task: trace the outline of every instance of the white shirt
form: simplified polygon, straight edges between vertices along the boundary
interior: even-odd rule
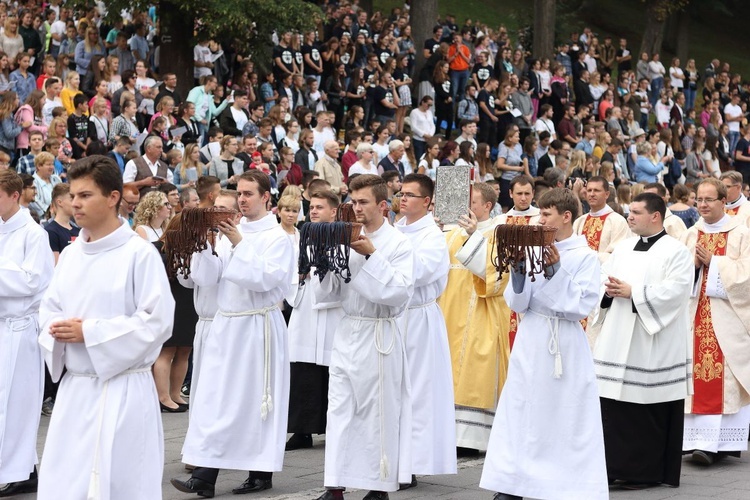
[[[134,182],[137,174],[137,169],[133,159],[127,162],[123,175],[123,182],[125,183]],[[141,156],[145,161],[153,175],[157,175],[157,164],[151,162],[149,158],[145,155]],[[171,170],[167,169],[167,174],[166,178],[168,183],[173,183],[173,174]]]
[[[664,67],[661,62],[653,61],[648,62],[648,71],[649,69],[648,77],[651,82],[656,78],[663,77],[666,71]]]
[[[378,169],[376,165],[371,161],[369,166],[366,168],[359,160],[350,166],[348,173],[349,177],[354,174],[371,174],[378,175]]]
[[[684,76],[682,69],[678,67],[670,67],[669,71],[671,80],[671,86],[674,88],[681,89],[684,87],[684,83],[682,79]]]
[[[555,127],[552,120],[539,117],[537,120],[534,127],[537,134],[543,131],[548,131],[551,135],[551,140],[556,140],[556,132]]]
[[[208,46],[209,45],[203,46],[199,44],[194,47],[193,56],[194,62],[202,62],[200,63],[210,62],[211,56],[211,52]],[[207,67],[199,67],[195,66],[194,69],[194,78],[198,79],[202,76],[208,76],[212,74],[212,69]]]
[[[58,20],[51,25],[50,30],[50,34],[58,34],[64,37],[66,30],[66,23],[62,21]],[[51,38],[51,44],[54,46],[60,46],[62,41],[57,41],[53,38]]]
[[[241,109],[237,109],[233,106],[231,106],[230,111],[234,120],[236,124],[236,128],[241,131],[249,120],[245,113]]]
[[[434,114],[429,108],[426,112],[422,112],[419,108],[414,108],[410,114],[410,119],[413,138],[421,141],[425,141],[424,136],[425,134],[431,136],[435,134]]]
[[[730,103],[725,106],[724,111],[725,116],[727,119],[727,123],[730,132],[740,132],[740,121],[729,121],[730,118],[735,118],[742,115],[742,111],[741,106]]]

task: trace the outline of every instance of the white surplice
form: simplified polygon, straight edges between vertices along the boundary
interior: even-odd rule
[[[692,393],[692,336],[688,307],[694,272],[693,258],[683,243],[665,234],[646,251],[634,251],[639,237],[625,239],[616,246],[609,260],[602,266],[604,274],[622,280],[630,285],[632,298],[614,298],[610,307],[601,311],[598,321],[603,324],[594,349],[594,361],[601,397],[630,403],[649,404],[680,400]]]
[[[599,294],[600,267],[596,254],[589,249],[584,236],[574,236],[555,243],[560,255],[560,266],[552,278],[546,279],[539,274],[534,282],[526,275],[522,293],[515,293],[512,285],[506,288],[505,298],[512,310],[524,314],[510,359],[508,377],[499,401],[480,484],[481,488],[530,498],[588,500],[609,498],[599,397],[591,352],[580,322],[596,304]],[[560,377],[555,379],[556,365],[561,368]]]
[[[405,314],[404,340],[411,385],[412,411],[412,473],[422,475],[453,474],[457,473],[455,413],[451,361],[445,318],[436,301],[446,288],[450,263],[446,239],[435,223],[432,213],[428,214],[411,224],[406,224],[405,217],[393,226],[407,237],[416,251],[413,275],[415,282],[413,295]]]
[[[209,333],[213,319],[218,310],[217,294],[218,290],[218,286],[197,286],[190,276],[186,278],[179,274],[177,278],[181,285],[194,290],[193,297],[193,301],[198,317],[198,321],[196,325],[192,354],[192,372],[190,386],[190,397],[194,399],[201,367],[203,346],[206,338]],[[189,406],[189,413],[192,414],[193,405]]]
[[[411,482],[411,407],[409,378],[399,316],[404,312],[413,292],[414,253],[408,239],[385,221],[377,231],[367,234],[376,250],[368,259],[352,251],[349,262],[352,278],[348,285],[340,277],[329,272],[315,293],[318,301],[341,301],[345,314],[335,334],[330,370],[325,457],[325,485],[329,487],[347,487],[383,491],[397,491],[399,483]]]
[[[37,462],[36,443],[43,396],[44,376],[43,361],[37,341],[39,304],[52,276],[54,262],[46,231],[34,222],[28,211],[20,210],[5,222],[0,219],[0,484],[27,480]]]
[[[299,285],[295,298],[294,308],[291,315],[288,327],[290,362],[301,362],[315,364],[321,366],[330,366],[331,356],[336,328],[344,316],[344,312],[339,301],[325,302],[316,299],[316,289],[321,287],[319,277],[315,276],[313,268],[303,284]]]
[[[171,335],[175,307],[161,257],[153,246],[134,233],[125,221],[117,230],[94,242],[88,242],[89,233],[84,229],[76,240],[62,252],[51,283],[40,307],[41,332],[39,340],[53,380],[59,380],[64,366],[67,370],[60,384],[53,415],[51,419],[40,470],[38,500],[131,500],[135,498],[160,499],[162,494],[162,475],[164,464],[164,446],[160,409],[151,369],[164,343]],[[64,343],[56,341],[49,333],[50,324],[73,318],[83,319],[84,343]]]
[[[183,449],[183,462],[203,467],[274,472],[282,469],[288,416],[289,370],[286,326],[278,306],[289,287],[296,267],[292,242],[271,213],[259,220],[250,222],[243,218],[238,228],[244,239],[233,248],[228,238],[220,239],[216,247],[217,256],[212,255],[211,248],[192,256],[191,277],[198,286],[218,286],[217,298],[219,309],[203,342],[200,371],[195,394],[191,399],[192,413]]]

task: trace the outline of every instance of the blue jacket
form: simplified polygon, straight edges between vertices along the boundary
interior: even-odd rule
[[[664,166],[660,161],[656,165],[646,157],[639,155],[637,159],[632,173],[636,183],[644,182],[648,183],[657,182],[657,175],[663,170]]]
[[[10,152],[14,152],[16,148],[16,138],[22,129],[20,125],[17,124],[13,116],[11,115],[0,122],[0,146]]]

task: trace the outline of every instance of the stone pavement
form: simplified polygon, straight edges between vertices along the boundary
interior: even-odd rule
[[[660,487],[634,492],[611,490],[611,497],[618,500],[643,500],[720,498],[726,500],[750,500],[750,461],[747,454],[740,459],[729,458],[710,468],[696,466],[686,459],[683,463],[681,488]],[[289,500],[315,500],[323,491],[324,448],[322,439],[315,439],[314,449],[287,452],[283,471],[274,475],[274,488],[260,494],[239,496],[232,495],[231,489],[242,483],[247,473],[239,471],[222,471],[218,477],[216,498],[233,498]],[[491,500],[492,493],[480,489],[478,485],[482,470],[483,458],[459,460],[459,475],[438,476],[419,478],[419,487],[391,494],[392,500],[422,499],[467,500]],[[168,483],[171,477],[189,477],[180,461],[180,452],[187,428],[188,416],[184,414],[162,414],[166,442],[165,453],[166,463],[164,475],[164,500],[180,500],[200,497],[178,492]],[[43,416],[38,441],[38,449],[41,454],[49,420]],[[347,500],[359,500],[365,495],[366,491],[350,491],[346,496]],[[33,500],[36,495],[22,495],[13,498],[20,500]]]

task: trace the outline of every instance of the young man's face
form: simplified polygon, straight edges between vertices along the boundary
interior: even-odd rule
[[[365,187],[350,194],[357,223],[358,222],[367,225],[375,222],[379,219],[383,219],[382,209],[385,204],[385,200],[378,203],[371,187]]]
[[[8,194],[4,190],[0,189],[0,218],[7,221],[11,216],[11,214],[16,212],[19,202],[20,197],[18,193]]]
[[[238,184],[237,189],[239,197],[239,205],[241,214],[251,220],[257,220],[260,215],[266,210],[266,204],[269,197],[269,193],[260,194],[258,182],[241,179]]]
[[[29,139],[30,149],[35,152],[40,152],[42,149],[44,144],[44,140],[42,135],[34,134]]]
[[[84,177],[70,181],[70,191],[72,198],[72,208],[76,223],[79,227],[90,229],[100,227],[108,218],[112,217],[113,212],[120,198],[120,194],[115,191],[105,195],[100,188],[91,177]]]
[[[552,207],[548,208],[542,208],[540,211],[540,225],[553,227],[559,230],[563,228],[571,222],[571,212],[566,211],[561,214],[556,207]]]
[[[534,192],[532,184],[523,185],[519,183],[514,185],[513,189],[511,192],[511,197],[514,203],[514,209],[522,211],[528,209],[533,199]]]
[[[326,199],[313,196],[312,195],[309,209],[309,213],[311,222],[335,222],[337,207],[331,207]]]

